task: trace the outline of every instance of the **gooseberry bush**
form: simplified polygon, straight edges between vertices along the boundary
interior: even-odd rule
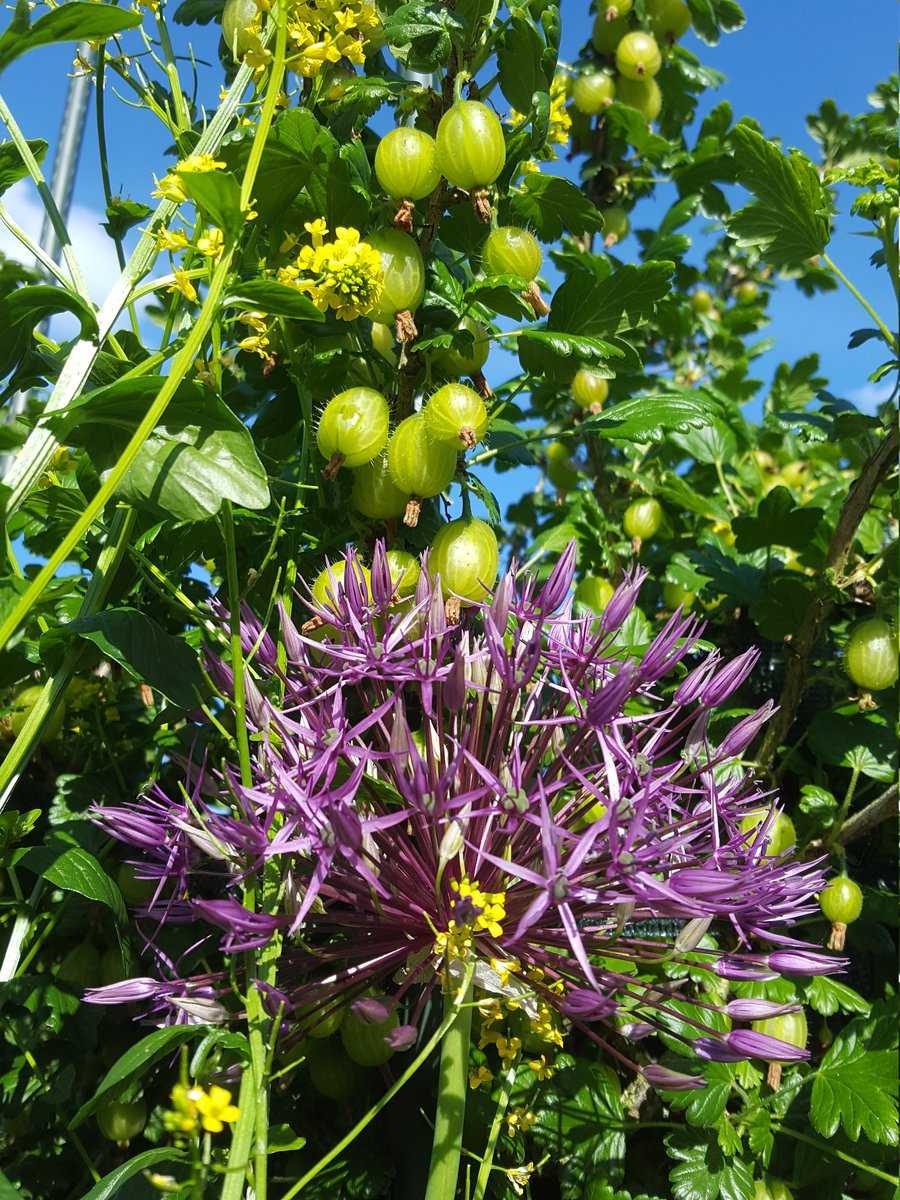
[[[47,147],[1,99],[0,189],[33,185],[64,250],[57,263],[0,209],[31,266],[2,262],[5,535],[0,566],[2,1194],[30,1199],[131,1197],[663,1200],[891,1197],[897,1185],[896,830],[897,333],[830,253],[838,224],[870,238],[872,275],[899,291],[896,78],[876,85],[867,112],[850,116],[826,100],[808,123],[821,152],[816,162],[710,95],[723,81],[701,53],[745,24],[737,0],[621,0],[562,8],[548,0],[271,0],[155,0],[128,8],[77,0],[42,11],[21,3],[0,42],[0,68],[52,42],[78,43],[75,71],[92,76],[108,231],[122,278],[97,304],[43,174]],[[847,349],[879,347],[875,412],[831,393],[814,354],[780,364],[766,386],[752,376],[778,290],[800,289],[814,324],[823,293],[843,288],[866,316]],[[134,128],[159,122],[171,147],[137,196],[113,194],[104,120],[126,95]],[[585,35],[564,57],[565,21]],[[219,40],[217,64],[188,49]],[[57,341],[58,314],[79,332]]]

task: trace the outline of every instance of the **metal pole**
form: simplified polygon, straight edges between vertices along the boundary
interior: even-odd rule
[[[50,185],[50,189],[64,223],[69,216],[89,105],[91,84],[91,75],[80,72],[69,80]],[[39,238],[39,245],[56,262],[60,262],[61,246],[49,218],[45,212]],[[26,408],[28,392],[18,392],[10,399],[4,418],[7,423],[14,421]],[[94,61],[94,50],[89,42],[80,42],[78,46],[78,57],[89,63]],[[0,478],[4,477],[13,456],[8,454],[0,456]],[[46,318],[39,327],[45,333],[50,321]],[[44,274],[43,266],[36,260],[37,268]]]

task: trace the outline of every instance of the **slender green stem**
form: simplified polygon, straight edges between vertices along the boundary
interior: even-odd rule
[[[22,595],[0,628],[0,650],[4,649],[71,552],[90,528],[114,493],[149,435],[157,425],[182,381],[188,373],[209,329],[213,315],[222,296],[231,266],[233,247],[224,252],[213,276],[208,293],[197,317],[181,349],[173,358],[171,372],[119,458],[81,514]]]
[[[246,211],[250,206],[256,176],[281,91],[285,67],[287,8],[286,3],[279,3],[274,14],[276,22],[274,58],[254,140],[251,147],[240,193],[240,208]]]
[[[452,1023],[443,1038],[431,1162],[425,1200],[454,1200],[458,1180],[468,1080],[468,1066],[472,1016],[472,1006],[465,1002],[471,999],[471,983],[467,988],[461,1004],[456,1000],[450,990],[445,994],[445,1017],[455,1013]]]
[[[254,1078],[252,1070],[245,1070],[242,1076],[238,1099],[239,1115],[234,1127],[228,1163],[221,1193],[221,1200],[241,1200],[245,1193],[245,1176],[250,1157],[256,1119],[256,1112],[254,1100]]]
[[[474,966],[470,963],[455,1000],[445,1014],[441,1024],[416,1057],[397,1080],[336,1145],[311,1168],[282,1196],[280,1200],[291,1200],[326,1167],[346,1149],[384,1108],[428,1059],[452,1028],[460,1012],[467,1011],[471,1022],[471,1006],[463,1007],[470,993]]]
[[[225,546],[226,574],[230,613],[230,642],[233,679],[233,695],[236,739],[238,747],[241,782],[246,787],[250,786],[252,778],[246,718],[246,706],[244,668],[241,639],[240,594],[238,580],[235,537],[231,501],[223,500],[221,522]]]
[[[5,207],[0,202],[0,221],[21,244],[39,261],[46,271],[56,279],[66,290],[71,290],[72,286],[70,279],[44,250],[29,237],[27,233],[13,221]]]
[[[513,1065],[506,1069],[503,1076],[501,1087],[484,1155],[481,1161],[476,1181],[473,1200],[484,1200],[492,1168],[497,1145],[503,1122],[518,1069]]]
[[[54,230],[70,273],[75,291],[90,304],[90,294],[76,258],[74,252],[67,228],[50,189],[26,139],[23,134],[5,100],[0,95],[0,118],[6,126],[28,172],[34,182],[46,212]]]
[[[722,462],[717,458],[714,463],[717,476],[729,509],[734,517],[737,515],[739,510],[735,504],[731,491],[725,477]]]
[[[191,128],[191,117],[182,89],[175,56],[164,15],[161,9],[157,9],[156,18],[157,28],[163,53],[165,57],[165,70],[173,100],[177,127],[176,138]]]
[[[853,766],[852,772],[848,787],[836,818],[823,843],[826,848],[830,847],[839,836],[848,814],[858,783],[861,772],[860,766]]]
[[[883,338],[891,350],[897,353],[897,340],[873,307],[843,272],[827,254],[823,254],[823,260],[833,272],[837,276],[868,314],[875,322]]]
[[[898,1177],[890,1174],[868,1164],[836,1148],[830,1144],[806,1135],[782,1124],[775,1123],[772,1128],[779,1133],[804,1143],[820,1151],[833,1156],[856,1168],[894,1185],[898,1185]]]

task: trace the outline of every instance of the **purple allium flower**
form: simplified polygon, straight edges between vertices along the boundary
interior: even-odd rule
[[[678,672],[702,632],[696,620],[676,613],[643,653],[626,653],[614,637],[636,602],[643,573],[628,575],[600,618],[573,618],[569,600],[575,549],[567,550],[543,588],[509,570],[491,598],[451,621],[425,559],[414,597],[398,603],[381,543],[368,576],[351,550],[324,606],[306,601],[314,619],[304,626],[280,609],[280,647],[250,611],[241,612],[241,637],[249,660],[248,719],[254,730],[252,784],[244,786],[234,768],[191,770],[189,790],[173,801],[157,790],[137,804],[97,812],[104,829],[143,853],[158,892],[142,916],[157,922],[202,921],[221,933],[225,954],[269,944],[278,952],[277,1001],[290,1036],[301,1035],[344,1005],[376,1023],[395,1011],[401,1024],[389,1034],[396,1049],[412,1045],[431,993],[471,966],[482,1015],[482,1043],[509,1052],[511,1022],[526,1020],[531,1035],[560,1046],[571,1027],[665,1090],[702,1086],[703,1080],[651,1063],[640,1068],[620,1052],[621,1041],[665,1032],[699,1057],[766,1057],[772,1040],[742,1029],[722,1036],[701,1019],[710,1002],[682,1006],[684,979],[640,978],[660,962],[728,979],[772,979],[781,971],[813,974],[842,968],[842,961],[811,952],[782,931],[813,910],[823,881],[818,864],[764,857],[741,830],[741,819],[771,800],[735,762],[724,772],[715,764],[746,749],[769,707],[735,725],[717,751],[706,742],[707,709],[734,693],[755,663],[755,651],[727,663],[714,651],[663,702],[661,680]],[[240,902],[241,888],[264,873],[279,900],[251,911]],[[184,1020],[190,979],[145,996]],[[197,997],[220,1003],[224,982],[204,975]],[[736,1019],[754,1019],[756,1002],[733,1002],[723,1010]],[[660,917],[675,926],[665,940],[644,930]],[[231,669],[211,659],[210,674],[227,689]],[[109,1003],[115,993],[99,988],[89,998]]]

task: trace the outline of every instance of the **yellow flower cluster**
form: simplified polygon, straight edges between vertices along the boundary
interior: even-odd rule
[[[342,59],[359,66],[364,62],[366,45],[382,26],[375,5],[366,0],[301,0],[289,5],[287,20],[287,67],[301,77],[310,78],[317,76],[328,65],[338,64]],[[260,12],[243,33],[242,41],[249,46],[243,58],[252,68],[262,71],[271,59],[271,51],[263,47],[261,39],[263,18]],[[268,0],[257,0],[259,9],[269,9]]]
[[[214,1085],[207,1090],[195,1085],[187,1087],[183,1084],[176,1084],[171,1091],[172,1109],[164,1113],[163,1119],[166,1129],[175,1133],[192,1133],[200,1125],[204,1131],[211,1133],[221,1132],[226,1124],[232,1124],[240,1115],[238,1107],[231,1103],[231,1094],[227,1089]]]
[[[516,1132],[526,1133],[530,1130],[536,1119],[536,1114],[522,1107],[517,1107],[509,1111],[506,1116],[506,1122],[509,1133],[512,1137]]]
[[[226,168],[226,162],[215,160],[212,155],[203,153],[199,155],[195,153],[178,162],[173,170],[167,173],[161,180],[157,180],[157,187],[151,194],[155,197],[166,199],[181,203],[187,199],[187,194],[184,190],[180,176],[192,173],[205,173]]]
[[[461,958],[466,956],[470,948],[474,934],[485,932],[496,939],[502,935],[502,923],[505,918],[505,893],[485,893],[467,878],[452,881],[451,888],[457,895],[451,901],[451,910],[457,915],[449,920],[447,931],[436,933],[435,944],[435,954],[449,958]]]
[[[301,249],[293,264],[278,269],[279,282],[292,285],[308,294],[315,305],[322,311],[333,310],[338,319],[351,320],[370,311],[381,298],[384,278],[380,254],[374,247],[361,240],[359,230],[337,226],[334,241],[324,241],[329,231],[322,218],[304,225],[313,243]]]
[[[564,76],[556,75],[550,85],[550,109],[547,142],[564,145],[568,143],[572,123],[572,119],[566,107],[567,93],[567,85]],[[514,129],[524,124],[527,119],[526,115],[512,108],[506,122]],[[551,151],[549,157],[556,158],[555,153]]]
[[[237,344],[239,349],[249,353],[255,353],[265,361],[271,361],[269,329],[267,313],[256,310],[247,310],[238,314],[237,320],[251,329],[253,333],[240,340]]]

